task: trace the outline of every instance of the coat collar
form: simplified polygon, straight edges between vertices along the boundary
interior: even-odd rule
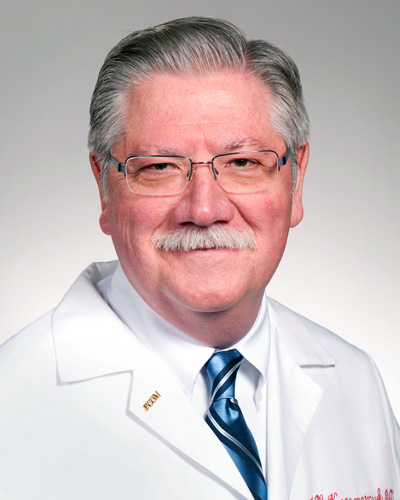
[[[142,354],[142,344],[120,320],[104,301],[96,289],[96,283],[116,270],[117,262],[109,263],[95,263],[88,267],[77,279],[53,313],[52,320],[52,325],[59,380],[66,382],[73,382],[130,370],[134,367],[141,367],[147,363]]]
[[[323,328],[304,317],[296,313],[274,300],[269,298],[269,310],[272,326],[278,333],[280,339],[293,358],[296,364],[302,367],[313,366],[317,367],[332,366],[336,365],[336,360],[319,341],[318,338]]]
[[[59,378],[66,382],[82,380],[145,366],[149,360],[143,358],[142,352],[144,345],[122,322],[107,305],[96,289],[96,283],[106,276],[113,273],[117,267],[117,262],[93,263],[77,279],[53,313],[52,322]],[[271,326],[279,333],[279,337],[298,366],[334,366],[336,361],[315,337],[314,331],[321,328],[305,318],[294,313],[274,300],[269,299],[268,304]]]

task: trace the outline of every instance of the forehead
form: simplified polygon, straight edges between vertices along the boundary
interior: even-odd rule
[[[136,85],[125,94],[126,146],[148,152],[150,147],[160,145],[166,147],[180,145],[186,149],[185,154],[196,148],[202,140],[209,149],[216,150],[220,144],[235,144],[258,143],[272,148],[271,142],[275,142],[279,139],[270,128],[269,111],[272,105],[270,93],[264,84],[254,76],[240,72],[231,71],[192,76],[180,75],[155,74]]]

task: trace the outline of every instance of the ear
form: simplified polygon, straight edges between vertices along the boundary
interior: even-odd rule
[[[101,214],[99,220],[100,226],[102,230],[105,234],[110,235],[111,233],[109,227],[108,215],[107,210],[108,206],[107,203],[107,199],[103,190],[101,179],[101,167],[100,162],[97,157],[93,150],[89,155],[90,162],[92,170],[98,186],[101,203]]]
[[[297,154],[298,170],[295,190],[292,196],[292,200],[291,219],[290,227],[294,227],[299,224],[303,217],[302,191],[304,178],[309,156],[309,144],[308,142],[303,146],[297,149]]]

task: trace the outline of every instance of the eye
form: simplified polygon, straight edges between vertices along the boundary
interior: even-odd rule
[[[239,167],[237,168],[254,167],[258,163],[256,160],[248,158],[236,158],[229,161],[228,166]]]
[[[144,172],[167,172],[171,173],[174,171],[179,171],[180,167],[180,166],[174,163],[167,162],[153,163],[155,162],[151,163],[143,164],[136,166],[138,173],[139,171]]]
[[[169,166],[170,168],[171,164],[165,163],[160,163],[156,164],[149,165],[145,168],[154,168],[156,170],[166,170]]]

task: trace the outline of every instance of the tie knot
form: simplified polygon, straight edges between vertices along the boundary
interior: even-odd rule
[[[211,400],[213,401],[224,398],[235,398],[235,384],[237,371],[244,357],[235,349],[227,351],[221,351],[214,353],[205,365],[206,371],[209,379],[211,391]]]

